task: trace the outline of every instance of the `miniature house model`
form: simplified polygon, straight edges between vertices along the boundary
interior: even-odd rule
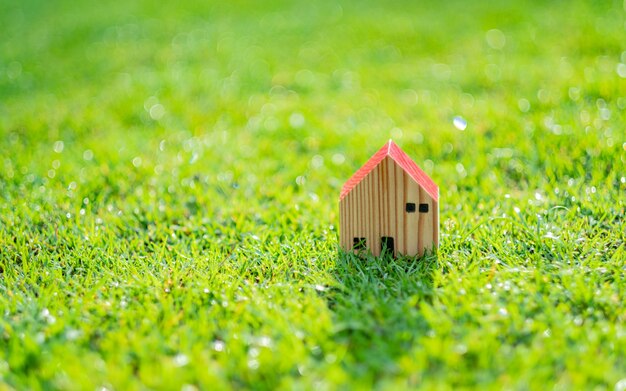
[[[435,249],[438,245],[439,224],[438,187],[391,139],[363,166],[344,184],[340,197],[340,246],[347,251],[370,251],[375,256],[379,256],[383,251],[387,251],[394,256],[401,255],[411,256],[422,255]]]

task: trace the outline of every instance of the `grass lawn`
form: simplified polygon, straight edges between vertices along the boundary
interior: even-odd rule
[[[621,1],[486,2],[440,1],[249,1],[219,2],[39,1],[0,1],[0,389],[392,389],[571,389],[626,390],[626,4]],[[421,259],[364,259],[338,252],[338,196],[343,182],[391,137],[439,184],[441,191],[441,245],[437,255]]]

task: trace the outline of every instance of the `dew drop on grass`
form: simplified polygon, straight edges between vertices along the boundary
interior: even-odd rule
[[[70,329],[66,331],[65,336],[67,340],[71,341],[75,340],[80,337],[82,331],[74,329]]]
[[[337,153],[332,156],[332,160],[333,164],[338,165],[340,165],[344,163],[345,161],[345,157],[344,155],[340,153]],[[626,148],[626,143],[625,145],[625,150]]]
[[[455,353],[459,354],[460,355],[464,355],[468,350],[467,346],[464,344],[456,344],[453,349]]]
[[[258,342],[259,346],[269,348],[272,346],[273,342],[271,338],[267,336],[263,336],[259,338]]]
[[[53,148],[54,152],[59,153],[63,152],[64,148],[64,142],[59,140],[54,143]]]
[[[504,309],[503,307],[498,310],[499,315],[504,316],[504,317],[508,316],[508,312],[505,307]]]
[[[94,155],[92,151],[90,149],[83,151],[83,159],[87,161],[91,161],[92,160]]]
[[[185,354],[180,353],[175,356],[174,356],[173,360],[174,364],[176,367],[180,367],[184,366],[188,364],[190,360],[189,359]]]
[[[456,168],[457,173],[462,177],[466,177],[467,175],[466,171],[462,163],[457,163],[455,168]]]
[[[626,78],[626,64],[622,63],[618,63],[617,68],[616,66],[616,71],[619,77],[624,78]]]
[[[559,236],[557,236],[553,233],[551,232],[547,232],[543,237],[548,239],[557,240],[559,239]]]
[[[258,360],[254,359],[252,359],[248,361],[248,367],[252,370],[256,370],[258,369],[260,365]]]
[[[485,37],[488,45],[492,48],[498,50],[502,49],[506,44],[506,38],[504,34],[501,30],[496,29],[492,29],[487,32]]]
[[[463,131],[467,128],[467,122],[463,117],[459,116],[455,116],[453,119],[453,124],[458,130]]]
[[[614,389],[616,391],[626,391],[626,378],[623,378],[616,383]]]
[[[154,120],[159,120],[164,116],[165,112],[165,107],[161,104],[155,104],[149,109],[149,113],[150,117]]]
[[[301,113],[295,112],[297,113],[292,113],[289,118],[289,123],[292,128],[298,129],[303,127],[305,123],[305,118]]]
[[[225,343],[222,341],[215,341],[213,344],[213,348],[215,351],[222,352],[225,348]]]
[[[315,155],[311,160],[311,166],[316,169],[317,169],[321,168],[324,164],[324,158],[320,155]]]
[[[605,121],[609,120],[611,116],[611,112],[609,108],[604,107],[600,109],[599,110],[600,118]]]
[[[521,112],[525,113],[529,111],[530,109],[530,102],[526,99],[520,99],[518,102],[518,107]]]
[[[56,322],[56,318],[55,317],[51,315],[50,311],[46,308],[44,308],[41,312],[40,314],[41,318],[47,322],[49,324],[53,324]]]

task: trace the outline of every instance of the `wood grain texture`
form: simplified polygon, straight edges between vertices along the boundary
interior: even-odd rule
[[[340,245],[347,251],[353,250],[354,238],[365,238],[367,248],[374,256],[380,256],[382,237],[392,237],[394,241],[394,256],[403,255],[413,256],[422,255],[427,251],[432,251],[438,244],[438,202],[408,173],[391,156],[386,156],[355,184],[351,184],[350,191],[345,193],[340,200]],[[413,203],[417,206],[415,212],[406,212],[406,203]],[[427,204],[429,209],[427,213],[420,213],[419,204]]]

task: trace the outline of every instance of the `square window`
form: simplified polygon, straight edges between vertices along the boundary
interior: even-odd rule
[[[353,248],[354,250],[358,250],[365,249],[366,247],[366,238],[362,237],[354,237],[353,240]]]
[[[406,203],[406,212],[409,213],[414,213],[416,210],[416,204],[414,203]]]
[[[429,211],[429,205],[426,203],[421,203],[419,206],[419,212],[422,213],[428,213]]]

